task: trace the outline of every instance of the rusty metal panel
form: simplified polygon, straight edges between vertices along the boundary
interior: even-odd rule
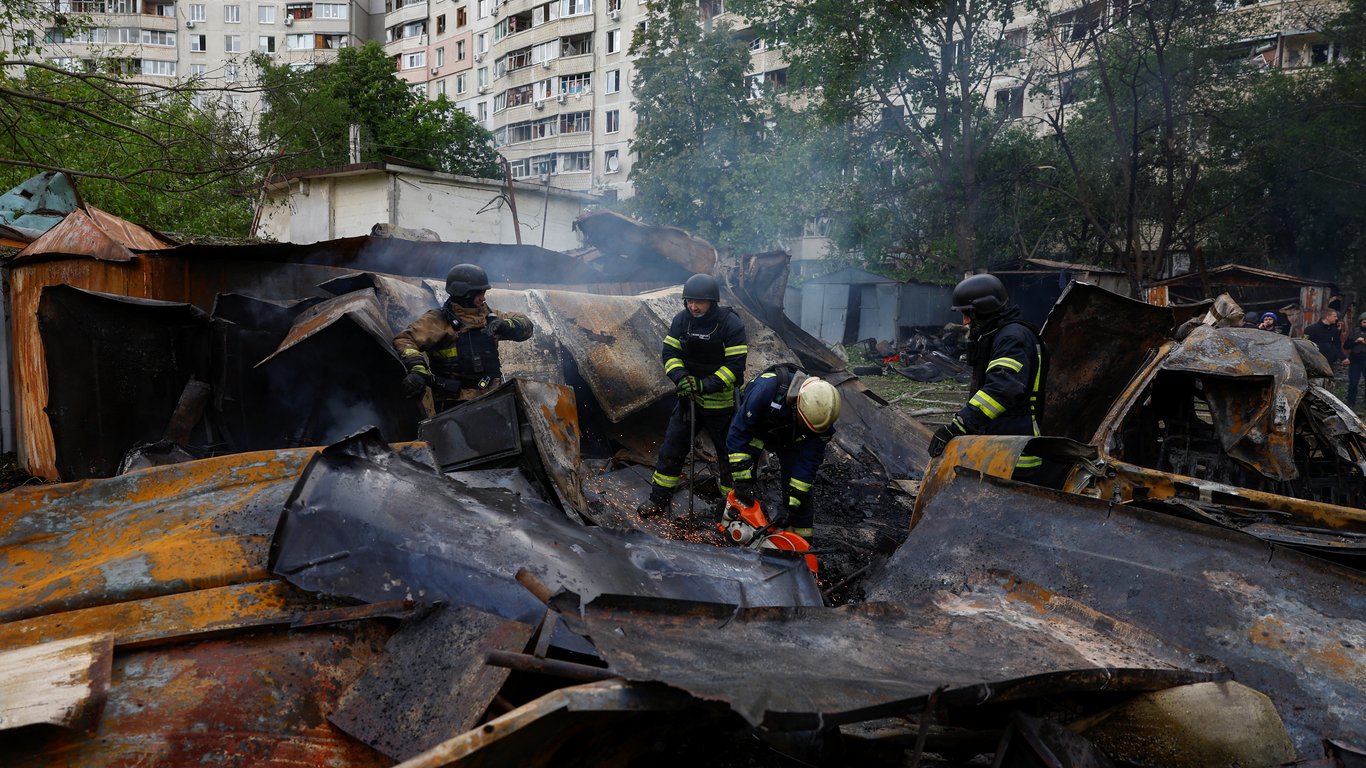
[[[939,707],[974,709],[982,704],[1094,690],[1149,690],[1220,677],[1223,669],[1128,625],[1004,572],[980,575],[945,588],[929,582],[896,595],[898,603],[864,603],[836,608],[810,607],[734,608],[723,606],[622,597],[599,598],[582,609],[584,627],[612,671],[630,680],[663,682],[705,700],[723,701],[752,725],[772,730],[813,730],[846,723],[920,711],[937,688]]]
[[[408,621],[391,637],[382,654],[342,696],[328,720],[346,732],[396,760],[407,759],[477,725],[510,673],[508,669],[485,664],[488,651],[522,652],[534,627],[465,608],[439,607],[427,615]]]
[[[274,768],[325,766],[332,768],[379,768],[393,761],[342,732],[325,719],[338,697],[378,655],[390,631],[375,621],[319,629],[265,632],[247,636],[116,653],[108,698],[99,725],[93,734],[7,732],[0,735],[0,750],[7,768],[47,768],[56,764],[73,768],[132,768],[151,765],[177,766],[204,765]]]
[[[47,414],[55,442],[57,470],[64,480],[115,475],[125,454],[135,446],[160,440],[188,380],[208,378],[207,344],[208,317],[190,305],[89,292],[66,286],[45,287],[38,309],[38,323],[47,362],[59,374],[49,378]]]
[[[152,250],[173,247],[175,243],[159,236],[144,228],[89,206],[70,212],[64,219],[14,257],[12,265],[16,266],[51,257],[63,258],[74,255],[88,257],[103,261],[131,261],[134,257],[133,250]]]
[[[316,448],[239,454],[138,471],[114,478],[55,485],[17,487],[4,494],[0,512],[0,620],[11,621],[56,612],[267,578],[265,567],[270,535],[299,473]]]
[[[588,511],[583,489],[583,468],[580,450],[580,430],[576,400],[573,390],[567,387],[533,381],[516,381],[517,393],[522,412],[532,432],[537,452],[562,506],[582,516]]]
[[[673,386],[663,374],[659,355],[663,339],[668,334],[668,324],[659,320],[639,299],[632,297],[608,297],[559,291],[532,291],[532,302],[540,304],[551,325],[545,331],[554,335],[573,359],[609,420],[616,422],[674,390]]]
[[[842,408],[834,440],[846,453],[865,464],[880,466],[886,479],[922,479],[927,462],[927,447],[932,434],[929,429],[900,410],[888,407],[867,396],[867,387],[855,378],[838,384],[842,402]]]
[[[369,289],[373,290],[387,322],[388,333],[391,338],[426,312],[439,307],[438,298],[426,283],[413,278],[402,278],[368,272],[347,275],[323,282],[318,287],[336,296]]]
[[[325,448],[301,476],[272,543],[270,569],[301,588],[373,602],[408,596],[421,601],[447,600],[518,621],[535,622],[544,607],[513,578],[524,566],[553,589],[566,588],[589,599],[603,593],[641,594],[745,605],[820,605],[822,600],[813,578],[800,561],[755,552],[662,540],[638,531],[613,531],[573,524],[551,505],[496,489],[472,488],[394,453],[371,432]]]
[[[68,611],[48,613],[21,620],[0,624],[0,650],[19,648],[34,643],[67,639],[89,634],[109,633],[118,648],[148,645],[170,640],[201,639],[224,632],[269,624],[286,624],[301,612],[334,606],[280,581],[267,581],[188,591],[137,600],[117,602]]]
[[[1323,736],[1366,742],[1366,723],[1359,714],[1366,697],[1366,575],[1243,534],[1145,509],[1050,491],[951,468],[925,484],[930,497],[911,534],[867,590],[869,599],[896,600],[931,583],[951,587],[968,583],[983,569],[1005,569],[1162,638],[1225,663],[1239,681],[1272,697],[1301,755],[1314,755]]]

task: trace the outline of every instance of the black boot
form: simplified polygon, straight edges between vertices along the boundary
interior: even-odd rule
[[[637,515],[642,518],[649,518],[665,514],[669,509],[669,499],[660,499],[652,495],[646,502],[638,506],[636,510]]]

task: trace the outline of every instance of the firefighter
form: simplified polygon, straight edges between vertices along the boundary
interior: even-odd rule
[[[748,349],[746,331],[740,316],[731,308],[720,305],[719,283],[709,274],[695,274],[686,281],[683,291],[684,308],[674,318],[663,342],[661,356],[665,375],[674,383],[678,399],[667,426],[651,482],[649,499],[636,510],[644,518],[667,511],[672,496],[680,485],[683,462],[691,449],[690,434],[700,425],[711,438],[719,453],[735,409],[735,384],[743,380]],[[719,461],[721,495],[729,494],[731,485],[729,466]]]
[[[472,399],[498,386],[503,380],[497,344],[500,340],[525,341],[532,336],[533,326],[529,318],[520,314],[497,314],[486,304],[485,295],[490,286],[485,271],[476,264],[458,264],[449,271],[446,282],[448,299],[440,309],[430,310],[413,322],[394,338],[393,343],[408,371],[403,381],[405,394],[412,399],[422,397],[426,389],[431,388],[435,410],[440,412],[459,402]]]
[[[782,511],[771,517],[775,525],[810,540],[813,534],[814,508],[811,495],[817,472],[823,460],[827,445],[835,433],[834,424],[840,413],[841,399],[837,389],[829,383],[789,365],[779,365],[771,368],[746,385],[742,405],[731,423],[725,443],[738,502],[748,507],[757,496],[756,461],[761,451],[767,451],[778,460],[787,501]]]
[[[999,435],[1040,435],[1048,360],[1038,331],[1021,319],[1020,309],[1009,302],[1005,286],[992,274],[978,274],[962,280],[952,292],[952,308],[962,313],[969,329],[967,358],[972,367],[971,396],[953,419],[934,433],[928,449],[930,457],[940,457],[950,439],[960,435],[982,434]],[[1039,482],[1043,463],[1038,456],[1022,455],[1017,460],[1013,476],[1018,479]]]

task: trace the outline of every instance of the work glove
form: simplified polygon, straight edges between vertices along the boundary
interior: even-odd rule
[[[736,499],[741,505],[746,507],[750,506],[755,502],[757,495],[757,488],[755,483],[751,480],[740,480],[734,482],[733,489]]]
[[[934,433],[928,447],[928,453],[931,458],[936,458],[942,455],[948,443],[952,438],[966,433],[956,416],[950,423],[939,427]]]
[[[505,320],[496,316],[490,316],[483,330],[484,335],[497,338],[510,324]]]
[[[405,396],[410,399],[416,399],[422,396],[429,383],[427,376],[417,371],[410,371],[405,377],[402,382]]]
[[[694,399],[700,392],[700,385],[698,380],[695,376],[688,375],[680,379],[676,384],[678,397],[685,399]]]

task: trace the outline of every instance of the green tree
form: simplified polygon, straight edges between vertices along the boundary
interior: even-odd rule
[[[212,108],[212,100],[193,83],[181,82],[163,86],[125,81],[112,60],[49,60],[62,52],[46,39],[79,38],[88,28],[88,18],[57,13],[49,3],[19,0],[0,5],[0,39],[12,42],[0,55],[0,185],[7,189],[39,171],[58,170],[74,177],[85,200],[110,212],[162,230],[243,236],[250,218],[250,203],[240,192],[252,185],[252,171],[264,155],[238,121]]]
[[[806,87],[803,92],[830,126],[838,126],[848,137],[841,151],[829,153],[838,166],[827,168],[844,225],[840,239],[844,246],[862,250],[871,261],[894,257],[903,273],[953,274],[978,263],[976,240],[983,187],[977,169],[995,137],[1016,113],[1032,75],[1026,41],[1013,34],[1016,0],[925,0],[910,3],[879,0],[861,4],[824,0],[792,5],[784,0],[732,0],[731,7],[752,20],[766,38],[790,44],[783,50],[793,69],[790,80]],[[987,95],[1004,92],[1001,102],[986,103]]]
[[[338,166],[348,163],[350,125],[360,125],[362,161],[376,161],[392,156],[453,173],[494,178],[502,176],[490,134],[443,96],[434,101],[425,100],[394,75],[394,63],[374,41],[361,47],[340,49],[335,62],[309,69],[298,69],[260,57],[256,59],[263,95],[269,110],[261,118],[261,135],[279,148],[278,168],[285,170]]]

